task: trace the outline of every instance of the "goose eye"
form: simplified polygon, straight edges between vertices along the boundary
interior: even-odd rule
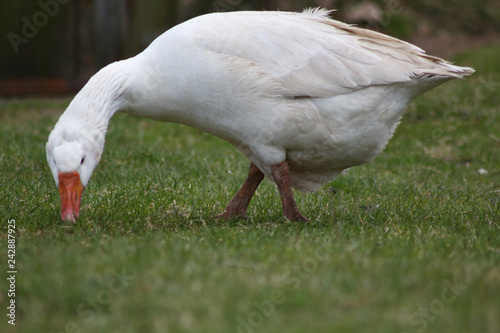
[[[81,164],[83,164],[85,160],[85,158],[84,156],[81,160]]]

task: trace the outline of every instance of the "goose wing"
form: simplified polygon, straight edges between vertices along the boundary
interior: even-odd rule
[[[263,74],[280,83],[288,95],[295,97],[330,97],[351,92],[367,86],[388,84],[411,81],[423,77],[430,77],[445,80],[472,73],[472,69],[455,66],[442,59],[426,55],[424,51],[413,45],[379,33],[351,26],[328,18],[328,10],[310,10],[303,13],[259,12],[246,12],[215,14],[208,20],[199,19],[194,36],[201,47],[227,56],[246,60],[243,64],[261,67]]]

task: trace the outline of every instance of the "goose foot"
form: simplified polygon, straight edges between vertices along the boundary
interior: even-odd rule
[[[246,211],[253,195],[255,191],[264,178],[264,175],[258,167],[251,162],[248,175],[242,186],[226,207],[224,212],[216,216],[216,218],[221,219],[229,219],[237,217],[246,218]]]
[[[282,207],[284,216],[290,221],[295,222],[309,222],[309,220],[301,214],[295,202],[291,186],[291,182],[289,174],[289,168],[285,159],[284,161],[271,167],[272,175],[279,189],[282,201]]]

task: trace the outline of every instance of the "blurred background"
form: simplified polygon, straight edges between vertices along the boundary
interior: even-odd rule
[[[331,16],[339,20],[383,32],[416,44],[431,54],[448,58],[459,52],[485,44],[500,42],[500,0],[266,0],[48,0],[11,0],[0,2],[0,28],[2,35],[0,42],[0,96],[51,95],[74,93],[99,69],[111,62],[136,55],[149,45],[156,37],[173,26],[203,13],[248,10],[265,10],[300,11],[305,8],[318,6],[338,10]]]

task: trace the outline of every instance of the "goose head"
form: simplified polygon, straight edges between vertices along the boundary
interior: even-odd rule
[[[79,215],[82,194],[94,170],[100,161],[104,140],[101,141],[97,138],[89,135],[76,126],[58,126],[58,123],[50,135],[46,147],[46,152],[47,160],[56,184],[59,188],[61,205],[61,220],[75,223]]]

